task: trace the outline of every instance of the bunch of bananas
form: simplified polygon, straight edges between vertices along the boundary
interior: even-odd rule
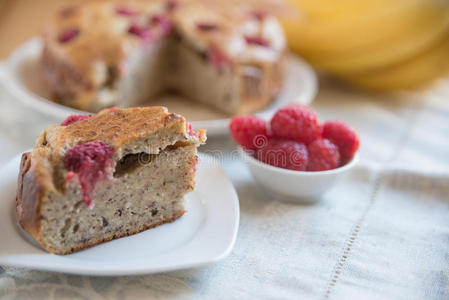
[[[390,90],[408,88],[424,84],[440,76],[449,72],[449,0],[316,0],[287,0],[300,12],[296,15],[286,15],[281,18],[291,48],[318,68],[349,82],[359,86],[373,89]]]

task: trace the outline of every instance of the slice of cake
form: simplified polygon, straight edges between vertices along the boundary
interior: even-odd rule
[[[49,252],[57,254],[67,254],[114,239],[134,234],[177,219],[184,214],[183,196],[194,189],[197,159],[196,148],[206,140],[204,130],[194,131],[182,116],[168,112],[165,107],[147,107],[123,109],[112,108],[104,110],[93,116],[71,116],[59,125],[53,125],[43,131],[37,140],[34,149],[30,152],[23,154],[18,181],[17,202],[17,214],[20,225],[44,248]]]
[[[260,8],[242,1],[202,0],[165,0],[137,1],[95,1],[63,10],[47,28],[43,36],[44,45],[41,60],[42,79],[56,102],[82,110],[94,112],[113,105],[121,107],[141,106],[162,94],[172,92],[183,95],[186,99],[198,102],[231,115],[258,110],[267,105],[279,92],[283,82],[283,61],[286,50],[286,45],[284,33],[278,21]]]

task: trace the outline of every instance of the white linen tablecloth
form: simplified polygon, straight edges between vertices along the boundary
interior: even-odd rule
[[[6,267],[0,268],[0,299],[186,299],[193,298],[216,299],[449,299],[449,83],[443,82],[424,92],[397,96],[371,95],[337,86],[330,82],[324,82],[313,106],[323,120],[334,118],[346,120],[358,130],[362,140],[360,164],[342,182],[315,204],[301,205],[278,201],[257,186],[244,164],[231,155],[223,163],[223,167],[235,185],[240,199],[241,216],[239,233],[232,255],[217,264],[201,268],[154,275],[109,278],[67,275]],[[54,122],[59,122],[31,111],[0,89],[0,163],[5,162],[19,152],[31,147],[40,130]],[[225,155],[235,149],[235,145],[226,137],[210,139],[202,151],[223,151]]]

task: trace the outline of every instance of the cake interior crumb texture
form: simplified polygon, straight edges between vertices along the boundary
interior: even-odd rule
[[[249,65],[242,65],[233,69],[226,67],[219,69],[210,63],[207,53],[199,51],[187,42],[183,42],[181,36],[175,32],[170,37],[132,52],[122,64],[127,71],[126,76],[116,76],[110,80],[106,80],[97,90],[95,100],[90,102],[89,107],[75,107],[94,112],[110,106],[131,107],[151,104],[152,100],[167,94],[181,95],[192,101],[201,103],[230,115],[242,112],[252,111],[254,107],[260,107],[266,104],[278,91],[277,89],[270,90],[271,86],[277,86],[282,74],[268,74],[271,70],[262,65],[253,64]],[[56,93],[56,99],[63,104],[70,106],[76,105],[71,94],[64,90],[61,94]]]
[[[150,155],[143,153],[126,155],[118,164],[112,180],[99,183],[96,187],[93,196],[94,207],[90,210],[82,200],[80,186],[74,180],[69,184],[62,199],[60,193],[56,192],[50,193],[48,199],[42,206],[42,241],[49,248],[64,252],[73,252],[81,245],[93,245],[116,238],[130,235],[159,225],[168,222],[172,222],[184,214],[183,200],[185,192],[193,190],[194,180],[190,173],[195,164],[196,158],[196,148],[194,144],[170,150],[165,150],[156,155]]]

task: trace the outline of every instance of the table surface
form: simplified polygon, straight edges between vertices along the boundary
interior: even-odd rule
[[[233,156],[223,162],[223,167],[235,186],[240,199],[241,218],[238,238],[232,254],[223,261],[207,267],[146,276],[113,277],[109,278],[67,275],[13,268],[0,267],[0,299],[67,299],[141,299],[146,298],[266,299],[449,299],[449,80],[443,80],[425,91],[396,95],[368,94],[339,86],[329,81],[321,82],[320,91],[313,105],[322,120],[338,118],[346,120],[358,130],[362,141],[360,164],[338,185],[315,204],[303,205],[284,202],[278,197],[268,195],[254,182],[244,164]],[[24,106],[10,95],[0,83],[0,165],[21,151],[31,147],[40,130],[52,123],[61,121],[37,113]],[[40,1],[24,0],[0,2],[0,57],[4,57],[17,45],[40,31],[39,27],[64,1],[56,0]],[[211,138],[201,151],[221,151],[225,154],[235,149],[235,145],[226,137]],[[28,24],[19,27],[10,32],[14,24]],[[48,10],[37,10],[48,5]],[[7,202],[15,199],[0,199]]]
[[[449,105],[449,84],[445,82],[424,92],[399,96],[371,95],[340,87],[330,82],[324,82],[313,105],[323,120],[338,118],[346,120],[359,131],[361,138],[361,162],[342,182],[313,205],[292,204],[264,193],[254,181],[243,163],[234,157],[223,162],[223,167],[235,186],[240,199],[241,218],[238,238],[232,254],[223,261],[211,266],[155,275],[105,278],[67,275],[4,267],[0,269],[0,299],[59,299],[64,295],[69,299],[100,299],[183,298],[230,299],[272,298],[291,299],[305,298],[320,299],[447,299],[449,295],[448,285],[449,255]],[[60,121],[33,112],[12,97],[0,85],[0,164],[20,152],[31,147],[40,130],[52,123]],[[202,150],[223,151],[224,157],[236,147],[227,137],[211,138]]]

